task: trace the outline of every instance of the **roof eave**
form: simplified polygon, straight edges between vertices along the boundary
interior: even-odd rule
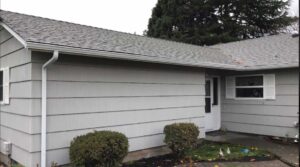
[[[61,52],[59,53],[74,54],[82,56],[97,57],[99,57],[113,59],[126,60],[142,62],[165,64],[182,66],[208,68],[220,69],[229,70],[233,70],[237,71],[242,70],[240,67],[233,65],[223,64],[217,63],[203,62],[202,64],[190,62],[184,62],[180,63],[168,60],[167,58],[155,57],[156,60],[153,59],[153,57],[135,54],[125,53],[116,52],[108,51],[98,50],[79,48],[64,46],[48,44],[32,42],[27,42],[27,48],[34,50],[51,51],[55,50],[59,50]],[[139,57],[143,56],[143,59],[139,58]]]
[[[242,71],[251,71],[266,70],[284,69],[289,68],[299,68],[299,62],[296,62],[294,63],[278,64],[274,65],[258,66],[260,67],[256,66],[248,67],[244,67]]]
[[[241,66],[224,64],[218,63],[204,62],[200,64],[192,62],[182,62],[180,63],[168,60],[167,58],[156,57],[153,60],[153,57],[141,55],[136,54],[124,53],[109,51],[98,50],[79,48],[64,46],[48,44],[32,42],[27,42],[27,48],[34,50],[51,51],[59,49],[60,53],[71,54],[90,57],[98,57],[111,59],[126,60],[134,61],[139,62],[145,62],[152,63],[165,64],[190,67],[205,68],[218,69],[222,70],[243,71],[247,71],[270,70],[275,69],[294,68],[299,67],[298,63],[284,64],[271,65],[263,66]],[[143,56],[143,60],[139,57]]]

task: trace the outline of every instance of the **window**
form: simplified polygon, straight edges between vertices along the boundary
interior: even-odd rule
[[[230,76],[226,77],[226,98],[229,99],[231,98],[234,99],[275,99],[275,75],[273,74],[258,74],[260,75]]]
[[[245,98],[263,98],[263,76],[246,76],[244,77],[236,77],[235,79],[236,97]]]
[[[0,102],[3,101],[3,71],[0,71]]]
[[[210,80],[206,80],[205,87],[205,113],[210,113],[211,111],[211,82]]]
[[[2,68],[4,69],[0,69],[0,103],[3,104],[9,104],[9,68]]]
[[[213,104],[211,105],[218,105],[218,97],[219,99],[218,90],[218,78],[213,78]]]

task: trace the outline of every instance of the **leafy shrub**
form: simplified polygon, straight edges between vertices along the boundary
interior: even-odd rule
[[[169,125],[165,126],[164,131],[165,137],[164,141],[173,152],[179,157],[184,156],[185,152],[197,145],[197,138],[199,134],[199,132],[198,128],[195,124],[191,123],[176,123]]]
[[[81,136],[75,137],[71,143],[70,148],[70,159],[72,164],[77,167],[81,166],[90,167],[115,167],[119,165],[128,152],[128,141],[127,137],[123,134],[118,132],[106,131],[94,131],[96,132],[89,133]]]

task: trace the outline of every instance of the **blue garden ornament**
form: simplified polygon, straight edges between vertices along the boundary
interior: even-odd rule
[[[240,150],[242,151],[241,152],[246,154],[249,153],[249,149],[245,148]]]

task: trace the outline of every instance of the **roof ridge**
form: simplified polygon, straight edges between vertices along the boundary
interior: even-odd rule
[[[96,29],[100,29],[105,31],[109,31],[112,32],[125,34],[134,36],[139,37],[151,39],[155,40],[159,40],[168,42],[178,44],[190,46],[199,47],[210,49],[214,49],[213,50],[216,48],[212,48],[209,46],[203,46],[194,44],[186,43],[178,41],[174,41],[166,39],[151,37],[141,35],[137,34],[132,34],[132,33],[115,30],[113,30],[105,28],[93,26],[77,23],[76,23],[69,21],[65,21],[61,20],[53,19],[47,17],[43,17],[29,14],[27,14],[5,10],[0,9],[0,11],[12,13],[32,17],[43,19],[51,20],[52,21],[65,23],[69,24],[76,25],[93,28]],[[0,17],[1,19],[1,15]]]

